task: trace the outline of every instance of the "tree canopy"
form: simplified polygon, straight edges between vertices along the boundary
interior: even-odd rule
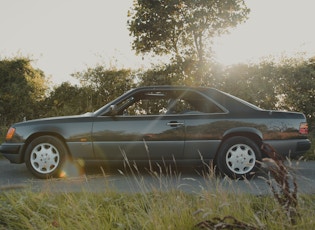
[[[246,20],[249,10],[245,5],[243,0],[224,0],[220,1],[214,0],[155,0],[151,1],[141,0],[134,1],[134,6],[128,22],[130,33],[134,38],[133,47],[136,51],[141,53],[152,52],[156,54],[171,54],[175,56],[185,56],[188,54],[195,54],[199,59],[203,59],[205,50],[205,46],[209,45],[209,39],[227,32],[229,28],[234,27],[238,24]]]
[[[281,97],[279,103],[282,108],[289,110],[301,111],[307,116],[310,122],[312,119],[313,125],[315,122],[315,62],[313,58],[308,60],[302,59],[286,58],[281,64],[277,73],[277,79],[278,93]]]
[[[189,69],[182,67],[181,69],[185,75],[194,75],[200,82],[204,76],[210,73],[203,67],[211,60],[212,54],[211,49],[212,39],[216,36],[226,33],[233,27],[246,20],[250,10],[246,6],[243,0],[223,0],[221,1],[215,0],[155,0],[151,1],[141,0],[135,0],[133,8],[129,15],[128,25],[130,34],[134,39],[132,45],[133,49],[138,53],[153,53],[157,55],[170,55],[173,62],[180,66],[185,66],[190,65]]]
[[[77,72],[71,75],[81,81],[82,86],[89,90],[91,93],[90,97],[94,99],[92,105],[93,109],[96,109],[119,96],[131,88],[135,86],[134,77],[133,72],[129,69],[120,69],[118,70],[114,68],[107,68],[101,65],[98,65],[93,68],[89,68],[85,71]]]
[[[40,101],[44,100],[47,87],[47,83],[43,71],[33,68],[29,59],[25,58],[17,58],[13,59],[5,59],[0,61],[0,120],[2,124],[8,124],[13,122],[20,121],[25,118],[34,118],[36,115],[36,109]]]

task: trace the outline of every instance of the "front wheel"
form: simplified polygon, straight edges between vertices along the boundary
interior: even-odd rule
[[[221,173],[230,177],[234,179],[243,178],[247,178],[253,175],[256,170],[261,159],[261,153],[255,142],[248,138],[239,136],[235,136],[224,141],[218,153],[216,161],[217,166]]]
[[[27,167],[33,175],[39,178],[44,179],[51,177],[58,177],[61,170],[67,154],[67,150],[65,146],[62,141],[55,137],[51,136],[42,136],[33,140],[28,146],[25,153],[25,162]]]

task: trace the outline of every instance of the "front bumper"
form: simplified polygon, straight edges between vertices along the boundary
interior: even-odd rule
[[[270,145],[276,150],[277,153],[286,157],[293,158],[297,158],[301,156],[307,152],[310,148],[311,147],[311,143],[309,139],[296,139],[292,140],[267,140],[263,142]]]
[[[0,145],[0,153],[12,163],[18,163],[16,164],[23,163],[24,161],[24,156],[22,152],[22,151],[24,144],[25,143],[2,143],[4,144]]]

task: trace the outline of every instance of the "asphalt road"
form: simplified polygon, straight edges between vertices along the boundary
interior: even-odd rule
[[[229,191],[254,194],[259,195],[271,194],[271,190],[266,181],[270,179],[266,170],[261,171],[258,176],[250,180],[241,180],[235,181],[225,178],[212,176],[203,170],[189,169],[181,169],[176,172],[172,170],[167,170],[161,173],[158,167],[151,173],[144,169],[140,169],[126,170],[117,168],[109,170],[104,170],[104,167],[93,165],[86,166],[80,169],[71,165],[67,167],[68,174],[71,175],[64,178],[43,180],[35,178],[26,168],[25,164],[18,165],[16,164],[10,164],[6,159],[0,159],[0,192],[18,189],[28,189],[38,192],[102,192],[106,191],[131,192],[147,192],[159,190],[164,191],[176,189],[191,193],[198,193],[204,190],[211,191]],[[290,174],[296,178],[299,193],[315,193],[315,161],[295,161],[287,164]]]

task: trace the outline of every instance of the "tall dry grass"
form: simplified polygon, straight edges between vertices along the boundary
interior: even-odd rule
[[[222,187],[222,180],[230,180],[226,178],[218,178],[212,170],[205,171],[203,175],[208,184],[203,187],[200,192],[190,193],[181,190],[181,174],[171,167],[165,165],[161,166],[150,167],[148,174],[158,183],[154,185],[146,183],[141,172],[136,165],[126,161],[126,170],[119,173],[123,174],[130,173],[133,179],[129,186],[136,186],[141,188],[138,192],[130,193],[117,192],[113,189],[107,189],[103,192],[89,192],[85,191],[68,193],[34,192],[30,189],[8,189],[0,191],[0,229],[139,229],[252,229],[315,229],[315,195],[302,195],[297,193],[296,200],[298,204],[295,208],[298,217],[291,221],[286,210],[276,196],[271,194],[262,196],[240,193],[233,189],[229,191]],[[104,176],[104,184],[108,178]]]

